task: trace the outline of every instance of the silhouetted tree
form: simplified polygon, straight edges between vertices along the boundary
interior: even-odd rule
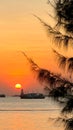
[[[39,17],[35,15],[34,16],[40,21],[47,31],[48,36],[52,39],[52,43],[54,43],[56,45],[55,48],[56,49],[52,48],[53,53],[54,53],[58,60],[58,64],[60,68],[65,70],[70,77],[70,79],[67,79],[62,77],[61,75],[52,73],[50,70],[47,70],[38,66],[31,58],[27,58],[29,57],[23,52],[22,52],[29,62],[30,62],[32,70],[34,70],[36,73],[38,78],[41,83],[44,83],[45,86],[47,86],[47,90],[49,93],[55,100],[60,102],[59,97],[68,99],[66,100],[65,101],[65,105],[62,111],[62,114],[68,113],[67,114],[72,112],[73,110],[73,97],[71,91],[71,90],[73,87],[73,82],[70,80],[72,78],[73,66],[73,55],[72,57],[68,57],[60,53],[60,46],[61,47],[63,47],[63,50],[68,49],[70,46],[72,49],[73,43],[73,0],[48,0],[48,4],[54,9],[55,19],[53,17],[50,13],[49,16],[50,17],[52,17],[56,22],[55,26],[53,27],[52,27],[46,23]],[[73,130],[73,115],[72,117],[68,117],[64,119],[65,118],[61,118],[62,121],[65,122],[65,130]],[[57,48],[58,46],[59,50],[57,53],[56,46]]]

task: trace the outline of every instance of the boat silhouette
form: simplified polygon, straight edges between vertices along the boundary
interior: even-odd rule
[[[30,93],[24,94],[23,88],[21,91],[20,98],[23,99],[44,99],[46,97],[41,93]]]

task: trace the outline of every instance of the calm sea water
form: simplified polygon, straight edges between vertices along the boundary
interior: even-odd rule
[[[58,106],[56,102],[52,101],[50,98],[42,99],[21,99],[18,97],[8,97],[4,98],[0,98],[0,130],[63,130],[63,125],[62,127],[61,123],[56,122],[56,118],[59,117],[60,109],[61,109],[60,106]]]

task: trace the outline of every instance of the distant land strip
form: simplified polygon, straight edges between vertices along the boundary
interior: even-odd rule
[[[56,111],[61,109],[0,109],[0,111]]]

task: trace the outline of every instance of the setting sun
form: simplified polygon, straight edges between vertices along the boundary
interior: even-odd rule
[[[20,89],[22,87],[21,84],[17,84],[16,83],[15,88]]]

